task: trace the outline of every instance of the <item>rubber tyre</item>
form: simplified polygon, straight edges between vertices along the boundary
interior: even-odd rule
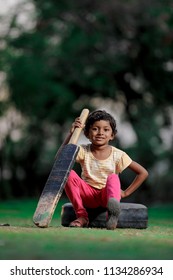
[[[120,213],[118,221],[117,228],[134,228],[143,229],[147,228],[148,224],[148,211],[147,207],[142,204],[132,203],[125,203],[121,202],[120,205]],[[89,217],[89,227],[94,228],[106,228],[106,221],[107,211],[105,208],[99,207],[100,208],[92,209],[87,209],[87,210]],[[69,226],[70,222],[71,222],[76,219],[76,216],[73,207],[71,203],[66,203],[62,206],[61,217],[61,225],[67,227]]]

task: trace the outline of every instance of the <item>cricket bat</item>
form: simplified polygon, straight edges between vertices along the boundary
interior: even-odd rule
[[[67,144],[62,145],[56,155],[55,160],[53,166],[46,183],[39,200],[33,217],[33,221],[35,225],[39,227],[44,228],[48,227],[51,221],[56,207],[59,200],[60,199],[70,172],[74,165],[75,161],[79,148],[76,144],[79,138],[82,128],[75,128],[73,133]],[[89,113],[89,109],[83,109],[80,116],[81,122],[84,125]]]

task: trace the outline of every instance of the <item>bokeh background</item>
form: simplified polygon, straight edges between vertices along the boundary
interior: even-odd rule
[[[52,166],[55,155],[73,121],[80,113],[83,108],[87,107],[91,111],[95,109],[105,109],[114,116],[117,122],[118,133],[114,145],[124,150],[136,161],[142,164],[149,172],[149,178],[127,201],[140,202],[149,205],[159,203],[164,204],[173,202],[173,50],[173,2],[168,0],[81,0],[26,0],[7,0],[1,1],[0,16],[0,200],[5,200],[17,198],[39,197]],[[122,183],[122,188],[126,188],[133,178],[133,174],[125,170],[120,176]],[[85,141],[83,136],[80,141]]]

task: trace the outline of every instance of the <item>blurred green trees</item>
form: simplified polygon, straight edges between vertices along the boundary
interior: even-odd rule
[[[116,113],[120,103],[122,108],[121,123],[130,123],[137,139],[130,145],[124,147],[120,137],[116,143],[121,148],[126,150],[132,158],[145,166],[150,171],[150,176],[142,190],[134,195],[133,199],[164,202],[173,200],[173,175],[171,171],[173,167],[173,135],[171,131],[173,127],[173,29],[173,4],[169,1],[139,1],[135,0],[117,1],[80,0],[46,1],[34,0],[25,3],[15,11],[9,20],[9,27],[6,33],[1,36],[0,59],[1,72],[5,74],[9,92],[8,97],[0,99],[0,113],[1,119],[5,119],[11,126],[2,139],[0,148],[1,180],[0,197],[38,195],[42,189],[51,167],[57,149],[60,145],[71,122],[79,113],[84,106],[93,109],[100,106],[93,101],[103,97],[105,105],[110,102],[112,110]],[[28,21],[23,25],[20,21],[20,16],[27,7],[33,7],[29,11]],[[130,174],[122,178],[123,183],[127,186]],[[8,116],[11,109],[14,113],[14,120]],[[128,133],[124,132],[124,139],[129,137]],[[18,121],[17,125],[15,119],[17,115]]]

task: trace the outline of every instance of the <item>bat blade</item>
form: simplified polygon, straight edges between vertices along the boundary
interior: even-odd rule
[[[36,226],[45,228],[46,227],[50,224],[54,211],[63,191],[70,172],[74,165],[75,161],[79,148],[77,145],[71,144],[66,144],[62,149],[55,161],[53,165],[52,169],[46,183],[39,200],[38,203],[36,210],[33,217],[33,221]]]

